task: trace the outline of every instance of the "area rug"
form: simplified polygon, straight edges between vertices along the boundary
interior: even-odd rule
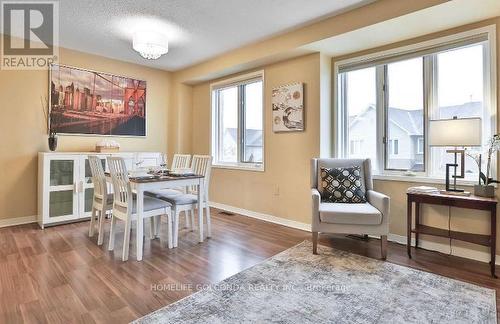
[[[139,319],[135,323],[322,323],[496,323],[496,302],[494,290],[429,273],[357,255],[319,245],[319,255],[312,255],[312,242],[306,241],[231,277]]]

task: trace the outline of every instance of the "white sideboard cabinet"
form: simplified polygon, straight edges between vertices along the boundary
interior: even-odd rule
[[[89,218],[92,210],[93,188],[88,158],[89,154],[101,157],[103,167],[107,171],[106,157],[111,156],[124,157],[128,170],[134,170],[139,166],[143,168],[162,164],[162,153],[154,152],[136,152],[102,153],[83,152],[79,153],[58,153],[39,152],[38,157],[38,222],[41,228],[48,226]]]

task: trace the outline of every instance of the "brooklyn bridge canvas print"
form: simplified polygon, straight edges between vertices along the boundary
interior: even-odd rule
[[[51,130],[63,134],[112,135],[119,136],[146,136],[146,81],[137,80],[131,78],[92,71],[61,65],[51,65],[50,77]]]

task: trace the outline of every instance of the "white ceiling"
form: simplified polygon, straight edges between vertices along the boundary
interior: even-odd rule
[[[171,0],[165,1],[149,0],[60,0],[60,46],[68,48],[167,70],[177,70],[208,59],[230,50],[351,9],[371,2],[374,0]],[[141,58],[131,47],[132,36],[135,31],[143,29],[161,31],[170,38],[169,53],[157,60],[151,61]]]

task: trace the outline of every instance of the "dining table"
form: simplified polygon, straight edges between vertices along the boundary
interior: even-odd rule
[[[184,188],[194,186],[196,189],[197,201],[202,202],[205,194],[204,189],[204,176],[200,175],[188,174],[190,175],[159,175],[137,176],[130,176],[129,179],[132,191],[136,194],[137,200],[137,223],[136,238],[137,260],[141,262],[143,255],[144,221],[144,204],[143,206],[145,192],[160,189],[167,189]],[[197,213],[199,224],[199,241],[200,243],[204,241],[203,219],[203,208],[200,208],[200,203],[197,209]],[[151,221],[151,238],[154,238],[155,227],[160,224],[155,224],[156,217],[153,217]],[[107,182],[112,183],[111,176],[108,172],[105,173]]]

